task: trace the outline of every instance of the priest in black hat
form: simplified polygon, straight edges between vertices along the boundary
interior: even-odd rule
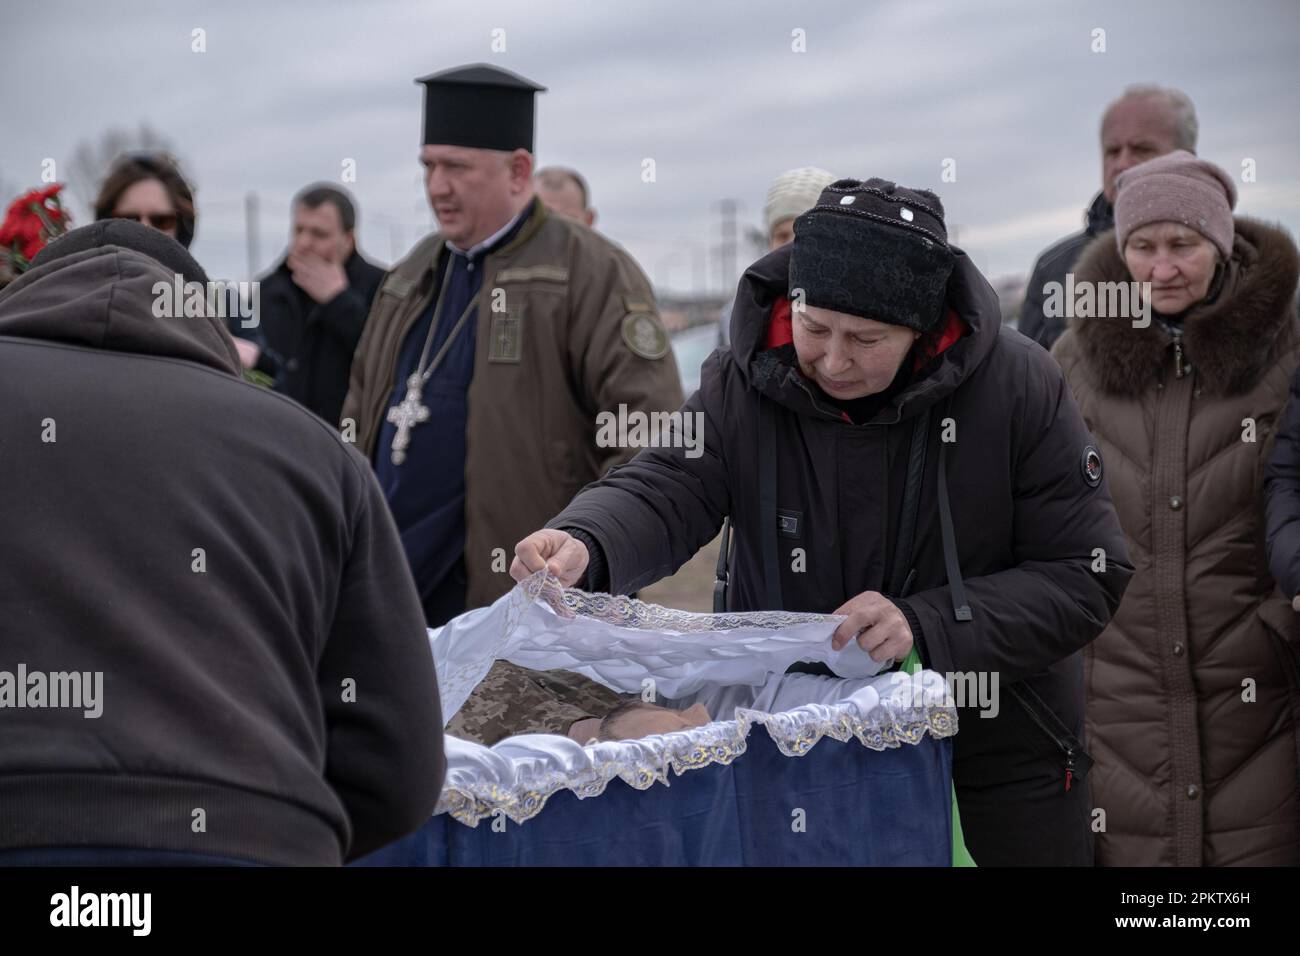
[[[535,94],[544,88],[507,70],[479,64],[424,76],[424,136],[420,157],[438,229],[392,269],[379,292],[353,363],[341,429],[371,459],[400,531],[430,625],[438,625],[464,610],[489,603],[514,585],[508,572],[515,542],[559,511],[578,489],[636,453],[636,447],[599,447],[597,413],[673,411],[683,403],[679,377],[648,279],[628,253],[591,231],[549,213],[533,192]]]

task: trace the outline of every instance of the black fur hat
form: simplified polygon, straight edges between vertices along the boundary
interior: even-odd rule
[[[803,303],[930,333],[941,324],[945,310],[946,288],[956,259],[948,244],[942,204],[932,191],[902,188],[886,180],[874,178],[864,181],[840,179],[824,189],[815,207],[796,219],[789,275],[790,298],[797,299],[801,290]]]

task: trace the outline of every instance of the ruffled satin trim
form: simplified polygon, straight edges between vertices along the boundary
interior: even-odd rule
[[[541,813],[551,795],[566,789],[581,799],[599,796],[616,777],[639,791],[658,783],[670,785],[670,769],[676,776],[716,764],[727,765],[746,752],[748,735],[756,725],[764,728],[781,752],[788,757],[804,756],[825,737],[842,742],[855,740],[868,749],[879,751],[918,744],[927,736],[940,739],[956,735],[958,721],[955,707],[938,674],[923,672],[914,676],[886,675],[892,686],[866,714],[852,697],[831,705],[809,704],[776,714],[737,707],[734,721],[719,721],[685,731],[628,741],[592,743],[584,746],[560,738],[528,734],[503,741],[491,749],[454,738],[448,738],[449,770],[435,814],[445,812],[459,822],[472,827],[500,813],[519,824]]]

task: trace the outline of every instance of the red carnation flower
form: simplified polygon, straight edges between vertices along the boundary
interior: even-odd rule
[[[0,227],[0,283],[13,278],[30,267],[31,261],[49,241],[67,231],[70,219],[58,196],[64,185],[57,183],[44,188],[32,190],[13,201],[9,206],[4,220]]]

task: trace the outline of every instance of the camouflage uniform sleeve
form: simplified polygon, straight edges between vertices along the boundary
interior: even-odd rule
[[[603,717],[624,699],[596,682],[575,673],[560,671],[538,672],[499,659],[447,726],[446,734],[490,746],[510,736],[527,733],[547,733],[565,736],[574,722],[591,717]]]

